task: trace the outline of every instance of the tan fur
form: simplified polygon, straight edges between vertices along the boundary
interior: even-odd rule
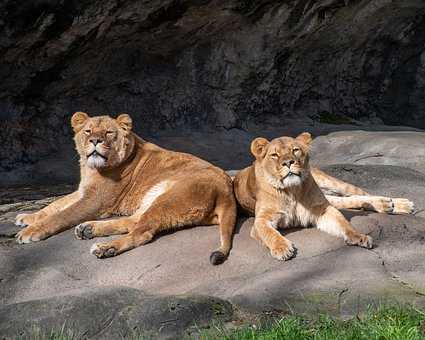
[[[71,122],[75,133],[76,148],[80,156],[81,181],[77,191],[58,200],[40,211],[33,214],[18,215],[16,220],[18,225],[27,226],[16,235],[19,243],[27,243],[41,240],[77,225],[75,232],[80,239],[119,234],[127,234],[123,237],[109,242],[93,245],[91,252],[99,258],[113,256],[148,242],[160,231],[187,226],[219,224],[221,245],[217,251],[212,254],[211,261],[215,264],[221,262],[229,254],[236,217],[236,203],[234,198],[231,179],[220,169],[192,155],[167,150],[143,140],[131,132],[132,125],[131,118],[125,113],[114,119],[107,116],[91,117],[79,111],[73,115]],[[123,216],[121,218],[107,221],[96,221],[99,217]]]
[[[372,239],[368,236],[357,232],[336,208],[363,208],[381,211],[389,211],[389,205],[393,205],[395,200],[398,206],[396,211],[392,208],[391,212],[410,212],[412,208],[408,200],[371,196],[361,189],[333,178],[317,169],[310,170],[309,161],[309,146],[311,142],[311,136],[306,132],[296,138],[284,137],[274,139],[270,142],[263,138],[257,138],[252,142],[251,151],[256,159],[253,165],[244,169],[237,174],[234,180],[234,188],[236,197],[239,204],[245,211],[255,216],[254,225],[251,231],[251,236],[265,244],[270,250],[272,256],[280,260],[285,260],[293,257],[295,248],[292,243],[278,232],[278,228],[299,226],[303,227],[312,226],[331,234],[345,239],[346,244],[372,248]],[[325,196],[319,185],[343,195],[357,195],[350,197]]]
[[[362,189],[351,184],[342,181],[330,176],[319,169],[311,167],[310,172],[313,178],[324,194],[331,205],[338,209],[361,209],[392,214],[411,214],[414,210],[414,204],[410,200],[403,198],[395,198],[380,196],[374,196]],[[238,202],[243,211],[249,215],[254,215],[256,201],[255,196],[256,190],[256,181],[255,162],[254,164],[240,171],[234,179],[235,193]],[[254,155],[259,146],[263,145],[267,146],[269,143],[265,138],[258,138],[251,144],[251,151]],[[311,142],[311,137],[305,141],[308,146]]]

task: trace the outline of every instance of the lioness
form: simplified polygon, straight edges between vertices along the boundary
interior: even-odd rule
[[[41,240],[77,225],[75,232],[77,238],[86,239],[117,234],[128,234],[110,242],[93,244],[90,252],[99,258],[111,257],[149,242],[159,231],[186,226],[219,224],[221,246],[211,254],[210,260],[213,265],[223,262],[229,254],[236,217],[236,203],[233,192],[232,181],[224,171],[203,160],[189,154],[170,151],[143,140],[132,132],[132,120],[128,114],[121,114],[115,119],[108,116],[89,117],[85,112],[77,112],[72,116],[71,124],[75,134],[74,140],[80,157],[81,180],[77,191],[59,199],[43,209],[33,214],[21,214],[16,217],[16,224],[26,227],[17,233],[17,241],[22,244]],[[119,219],[100,221],[94,219],[113,216],[122,215]]]
[[[247,212],[256,216],[251,232],[251,237],[261,241],[269,248],[272,256],[280,260],[286,260],[292,257],[295,249],[292,243],[277,231],[278,227],[302,226],[306,227],[311,225],[330,234],[344,238],[345,242],[350,245],[356,245],[367,248],[372,248],[372,238],[356,231],[345,218],[338,209],[347,208],[364,208],[382,212],[401,213],[410,213],[413,209],[413,203],[406,199],[396,199],[370,195],[361,189],[333,178],[314,168],[310,170],[309,163],[309,146],[312,140],[310,133],[303,133],[296,138],[286,137],[276,138],[270,142],[264,138],[256,138],[251,145],[251,151],[256,159],[252,165],[239,172],[234,179],[234,190],[239,205]],[[349,197],[325,196],[320,187],[342,195],[354,195]]]

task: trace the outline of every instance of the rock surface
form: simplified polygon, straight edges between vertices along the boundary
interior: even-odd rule
[[[27,175],[40,173],[63,182],[68,169],[62,166],[50,167],[34,164],[42,159],[63,157],[69,167],[73,158],[63,151],[72,148],[69,124],[70,113],[81,110],[94,114],[128,112],[135,117],[137,131],[148,137],[163,131],[179,131],[179,136],[189,135],[195,130],[237,130],[286,124],[288,117],[300,118],[306,122],[343,123],[366,120],[371,125],[382,123],[425,127],[425,3],[421,0],[309,0],[278,1],[272,0],[230,0],[80,1],[45,0],[21,2],[6,0],[0,3],[0,132],[0,173],[4,182],[17,171]]]
[[[279,262],[271,258],[267,250],[248,236],[253,219],[240,218],[230,258],[221,266],[210,266],[208,259],[209,253],[216,247],[219,238],[216,226],[190,228],[160,236],[150,243],[114,258],[99,260],[89,253],[90,245],[98,240],[82,241],[75,239],[72,229],[45,241],[23,246],[16,244],[12,236],[18,229],[11,222],[17,211],[41,207],[49,200],[36,200],[25,203],[11,203],[0,206],[3,212],[0,222],[0,321],[0,334],[10,335],[29,331],[31,327],[60,328],[64,319],[86,334],[102,340],[112,330],[128,335],[133,327],[164,338],[194,332],[194,323],[201,327],[217,319],[222,322],[252,314],[311,313],[325,311],[344,316],[354,315],[372,303],[408,302],[425,307],[425,219],[419,215],[395,216],[366,212],[344,212],[358,230],[368,233],[375,239],[375,248],[371,250],[345,246],[343,241],[314,229],[289,230],[284,232],[298,247],[297,257],[287,262]],[[346,165],[324,166],[325,171],[364,187],[377,194],[392,193],[412,199],[420,210],[424,208],[425,186],[425,174],[406,168],[392,166]],[[180,304],[178,311],[169,310],[170,305]],[[70,188],[51,190],[59,195]]]
[[[134,338],[141,333],[148,339],[172,339],[181,338],[197,331],[199,327],[204,327],[214,322],[224,322],[231,319],[233,311],[230,303],[212,297],[192,296],[186,296],[148,297],[138,290],[121,287],[110,288],[106,287],[100,290],[96,289],[81,289],[64,297],[55,297],[42,300],[37,300],[0,307],[0,327],[2,339],[18,335],[28,339],[28,330],[33,333],[49,334],[53,330],[66,329],[65,334],[71,329],[72,339],[101,339],[113,340],[127,338]]]
[[[378,132],[356,131],[342,131],[331,133],[325,136],[319,136],[314,141],[312,149],[312,155],[314,162],[322,166],[325,165],[341,163],[348,163],[358,165],[368,164],[381,165],[399,165],[425,173],[425,133],[418,131],[382,131]],[[392,177],[393,180],[402,180],[403,178],[396,173]],[[413,189],[409,187],[408,190]]]

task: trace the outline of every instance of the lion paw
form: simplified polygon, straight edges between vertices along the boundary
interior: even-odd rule
[[[18,214],[15,219],[15,225],[21,227],[27,227],[30,223],[30,218],[31,214],[21,213],[23,214]]]
[[[282,242],[276,246],[272,249],[270,251],[272,257],[278,260],[285,261],[290,259],[294,257],[296,252],[296,248],[294,246],[292,242]]]
[[[395,198],[381,197],[372,203],[374,210],[380,213],[397,214],[411,214],[414,210],[414,206],[413,202],[407,199],[401,198]]]
[[[375,199],[372,204],[374,210],[380,213],[393,213],[394,209],[394,204],[391,198],[385,197],[380,197],[376,199]]]
[[[94,255],[98,258],[104,258],[113,257],[117,255],[117,250],[113,247],[106,243],[97,243],[93,244],[90,250],[90,253]]]
[[[75,235],[77,239],[83,240],[86,239],[91,239],[94,237],[92,227],[90,224],[86,223],[82,223],[75,227],[74,232]]]
[[[17,243],[22,244],[34,242],[37,242],[45,238],[45,233],[39,228],[30,226],[25,228],[20,231],[15,235],[17,242]]]
[[[370,236],[362,234],[359,234],[345,241],[347,245],[351,245],[358,246],[369,249],[372,249],[373,247],[373,240]]]
[[[411,201],[407,199],[401,198],[392,198],[393,208],[392,214],[409,214],[413,213],[414,209],[414,203]]]

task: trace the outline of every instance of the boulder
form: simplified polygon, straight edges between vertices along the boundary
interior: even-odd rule
[[[239,218],[232,251],[228,260],[220,266],[210,266],[209,255],[220,241],[217,226],[203,226],[187,228],[159,236],[150,243],[113,258],[100,260],[89,253],[90,246],[101,239],[82,241],[75,238],[72,229],[41,242],[25,245],[17,245],[12,236],[19,229],[11,223],[15,212],[9,210],[0,223],[0,305],[0,334],[7,334],[28,330],[31,325],[57,328],[63,320],[74,320],[87,334],[103,336],[111,330],[125,332],[135,327],[151,334],[181,334],[194,331],[190,320],[205,326],[219,314],[219,322],[237,319],[243,315],[329,312],[341,316],[354,315],[372,303],[412,303],[425,307],[425,270],[423,258],[425,251],[425,219],[420,214],[404,216],[349,211],[343,212],[357,230],[370,234],[375,240],[375,248],[371,250],[344,245],[342,240],[311,228],[282,231],[298,248],[297,256],[288,262],[279,262],[272,258],[267,250],[248,235],[254,218]],[[335,165],[324,169],[354,183],[370,188],[371,192],[379,194],[405,188],[406,197],[423,204],[425,175],[410,169],[389,166]],[[183,311],[174,314],[169,311],[169,301],[180,302]],[[38,208],[48,201],[34,201],[25,205],[25,209]],[[64,308],[67,312],[56,319],[56,311]],[[241,311],[233,315],[232,308]],[[401,174],[398,180],[394,174]]]
[[[422,131],[359,131],[343,131],[335,132],[317,137],[314,141],[311,152],[312,154],[313,164],[320,166],[335,164],[374,165],[384,165],[401,166],[425,173],[425,133]],[[411,177],[394,172],[391,179]]]

